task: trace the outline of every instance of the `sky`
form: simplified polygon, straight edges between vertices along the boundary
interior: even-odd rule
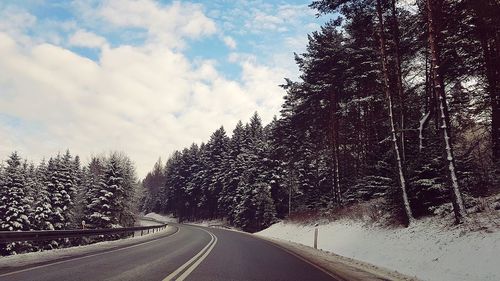
[[[5,160],[11,152],[18,151],[22,156],[35,163],[68,150],[79,155],[85,164],[91,156],[114,151],[123,151],[135,162],[139,177],[144,177],[160,156],[164,161],[173,151],[208,140],[212,132],[223,125],[229,135],[239,119],[246,123],[256,110],[266,124],[279,112],[284,92],[279,86],[287,78],[297,79],[298,73],[293,53],[303,53],[307,43],[307,35],[321,26],[329,18],[315,16],[316,12],[308,7],[309,0],[274,1],[246,0],[167,1],[141,0],[1,0],[0,5],[0,159]]]

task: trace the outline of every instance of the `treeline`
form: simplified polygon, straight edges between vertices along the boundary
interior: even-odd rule
[[[373,199],[382,200],[382,211],[397,222],[409,225],[414,218],[434,214],[438,208],[449,206],[457,222],[465,221],[468,208],[480,197],[498,193],[500,185],[500,16],[500,5],[495,0],[418,0],[412,5],[394,0],[316,0],[310,5],[321,13],[338,13],[339,17],[332,20],[310,35],[306,53],[295,56],[301,73],[299,81],[287,80],[283,87],[286,92],[280,116],[263,129],[257,114],[247,125],[239,123],[229,138],[222,128],[214,133],[208,143],[175,152],[163,167],[159,163],[143,182],[148,191],[144,209],[160,212],[171,212],[183,219],[223,218],[235,225],[251,231],[266,227],[276,218],[282,218],[290,212],[313,210],[327,210],[333,212],[339,207]]]
[[[233,132],[232,137],[228,137],[223,127],[215,131],[208,142],[200,145],[194,144],[184,150],[174,152],[163,167],[160,160],[142,182],[146,190],[144,206],[145,212],[172,213],[181,220],[193,220],[207,218],[225,218],[235,225],[250,231],[255,231],[271,224],[278,216],[282,216],[286,213],[287,203],[280,201],[284,195],[279,177],[282,173],[278,172],[280,163],[274,159],[271,143],[273,138],[270,125],[263,129],[260,117],[255,113],[248,124],[238,123]]]
[[[59,230],[82,228],[82,221],[85,221],[85,228],[108,228],[122,226],[133,226],[138,207],[139,185],[135,174],[134,165],[128,157],[119,153],[112,153],[108,156],[93,157],[88,165],[81,167],[79,156],[73,157],[68,150],[64,155],[58,155],[36,165],[23,159],[15,152],[5,161],[5,165],[0,166],[0,231]],[[0,251],[2,255],[14,254],[29,251],[57,248],[77,244],[81,241],[67,239],[40,243],[17,242],[0,245]]]

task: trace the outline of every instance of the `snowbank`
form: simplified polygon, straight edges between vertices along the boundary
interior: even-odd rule
[[[145,217],[157,220],[158,221],[167,222],[171,222],[176,223],[178,220],[171,215],[162,215],[155,213],[152,212],[147,214],[143,217]]]
[[[500,232],[469,232],[459,227],[452,229],[446,229],[429,219],[423,219],[408,228],[385,229],[365,226],[364,224],[347,221],[337,221],[318,226],[318,248],[323,250],[383,267],[396,270],[410,276],[414,276],[423,280],[449,281],[470,280],[495,281],[500,280],[500,265],[499,261],[500,245]],[[281,239],[306,245],[313,246],[314,226],[301,225],[280,222],[256,234],[263,236]]]

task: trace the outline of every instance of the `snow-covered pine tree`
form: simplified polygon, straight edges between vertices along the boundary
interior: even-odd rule
[[[83,219],[89,227],[98,227],[93,225],[93,221],[92,216],[97,209],[99,208],[99,204],[93,204],[94,200],[98,197],[99,192],[101,188],[105,167],[105,160],[101,157],[92,157],[90,162],[84,170],[83,183],[83,210]]]
[[[139,187],[134,165],[130,158],[124,154],[115,152],[111,156],[112,159],[114,154],[118,158],[119,164],[119,168],[121,172],[122,178],[122,192],[121,196],[117,200],[117,213],[118,221],[119,225],[126,227],[134,226],[136,219],[136,215],[138,212],[139,201],[138,192]]]
[[[160,192],[161,188],[165,183],[165,169],[160,158],[154,166],[152,171],[148,173],[142,182],[142,184],[145,190],[144,200],[142,204],[142,210],[146,213],[153,212],[157,212],[157,213],[161,211],[160,202]]]
[[[91,226],[95,228],[110,228],[118,225],[118,200],[123,196],[123,175],[120,170],[118,158],[112,155],[106,164],[102,178],[98,185],[94,186],[93,195],[95,196],[88,207],[91,210],[90,219]]]
[[[62,190],[60,191],[63,197],[61,197],[63,206],[62,206],[64,221],[64,229],[70,229],[75,227],[74,214],[74,201],[77,191],[77,185],[80,180],[78,175],[79,171],[78,171],[73,158],[68,149],[62,157],[59,168],[60,181],[62,185]]]
[[[284,152],[280,143],[279,137],[275,134],[276,128],[278,125],[278,121],[276,117],[274,117],[272,122],[264,128],[265,143],[264,148],[264,157],[262,161],[263,172],[261,176],[261,181],[269,184],[271,194],[276,211],[276,216],[283,219],[288,212],[288,190],[285,183],[287,176],[285,168],[286,164],[284,160],[282,159],[280,154]]]
[[[199,207],[200,202],[203,195],[201,187],[203,181],[201,177],[205,174],[201,171],[203,170],[205,166],[201,159],[202,153],[200,149],[197,145],[193,143],[184,156],[184,162],[185,168],[188,172],[187,182],[185,188],[185,193],[188,199],[188,203],[190,207],[187,211],[188,217],[191,219],[195,219],[198,217]]]
[[[36,172],[36,168],[34,164],[29,162],[29,165],[26,159],[23,164],[23,173],[25,174],[26,178],[26,199],[29,204],[30,207],[27,213],[30,214],[29,218],[32,215],[34,207],[34,202],[36,197],[37,181]]]
[[[43,159],[42,162],[37,166],[35,177],[36,175],[35,193],[34,210],[32,216],[33,228],[37,230],[53,230],[54,228],[50,219],[52,208],[48,193],[46,184],[47,180],[47,165]]]
[[[26,196],[27,196],[28,192],[26,184],[26,178],[25,171],[21,163],[21,159],[18,154],[16,152],[12,153],[7,161],[7,165],[2,175],[0,190],[0,230],[5,231],[25,231],[30,230],[29,213],[30,206]],[[30,247],[29,243],[25,242],[14,242],[0,246],[0,250],[3,255],[20,253]]]
[[[50,215],[50,220],[55,229],[59,229],[59,230],[64,228],[64,218],[62,214],[62,202],[60,190],[62,189],[62,185],[59,182],[59,174],[58,167],[60,159],[56,158],[50,158],[48,162],[47,169],[46,183],[47,189],[49,196],[50,205],[52,206],[52,211]]]
[[[131,160],[126,155],[115,152],[110,154],[108,159],[94,157],[89,164],[86,170],[87,174],[84,181],[86,191],[85,196],[86,206],[84,210],[85,214],[84,219],[88,223],[88,227],[97,228],[107,228],[121,226],[134,226],[136,215],[138,213],[139,199],[137,195],[138,186],[139,186],[135,173],[135,169]]]
[[[228,152],[226,155],[224,162],[224,179],[223,189],[219,198],[218,201],[220,212],[226,214],[226,215],[231,223],[234,219],[235,197],[237,188],[239,183],[242,179],[241,177],[246,168],[244,162],[240,156],[243,152],[243,147],[245,140],[245,130],[242,122],[238,121],[228,145]]]
[[[213,133],[209,141],[206,145],[205,154],[207,166],[208,184],[205,188],[204,192],[206,200],[208,218],[213,218],[223,216],[218,209],[218,198],[223,188],[224,170],[224,160],[228,151],[229,140],[223,127],[221,127]]]
[[[276,209],[271,194],[270,186],[262,182],[257,182],[253,184],[249,184],[246,180],[249,174],[245,173],[244,178],[240,183],[237,190],[236,199],[237,204],[234,209],[234,224],[246,231],[253,232],[258,231],[269,226],[276,218]]]

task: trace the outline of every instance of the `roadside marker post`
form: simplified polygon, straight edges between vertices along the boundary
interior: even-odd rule
[[[314,248],[317,249],[317,245],[318,233],[318,227],[317,229],[318,224],[315,225],[314,238]]]

